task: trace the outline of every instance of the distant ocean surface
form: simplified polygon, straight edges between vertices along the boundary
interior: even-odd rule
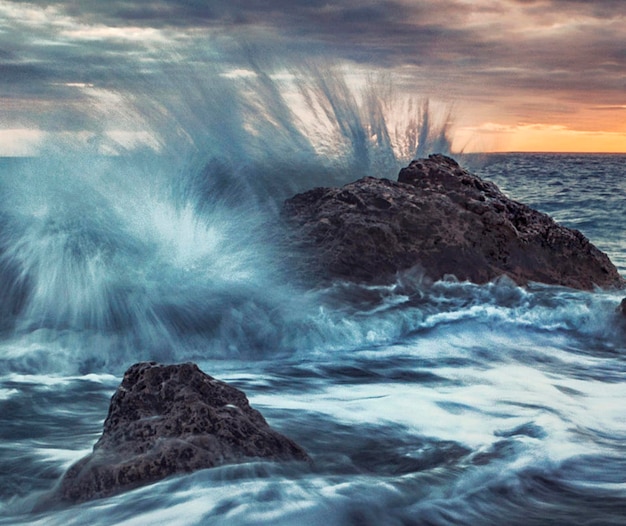
[[[275,225],[282,200],[295,192],[322,184],[350,182],[364,174],[344,169],[340,178],[310,169],[296,183],[286,166],[264,166],[264,173],[283,173],[283,178],[259,178],[259,185],[233,178],[230,167],[217,161],[198,171],[171,174],[159,159],[138,158],[59,163],[41,159],[0,159],[0,525],[325,525],[626,525],[626,321],[615,312],[626,291],[585,292],[536,284],[521,288],[504,279],[483,286],[449,280],[427,285],[416,272],[404,274],[393,285],[370,287],[338,282],[329,287],[312,289],[293,277],[278,247]],[[110,399],[128,365],[146,359],[168,362],[195,361],[209,374],[241,388],[272,426],[302,445],[314,460],[312,465],[256,463],[212,469],[173,478],[127,493],[73,507],[32,512],[39,497],[54,486],[67,467],[90,451],[100,433]],[[563,225],[579,229],[626,274],[626,155],[488,154],[456,157],[471,172],[496,183],[509,197],[547,213]],[[378,174],[395,180],[397,172]]]

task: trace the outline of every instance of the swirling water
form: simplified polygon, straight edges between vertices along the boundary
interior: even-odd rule
[[[339,282],[316,288],[296,277],[294,259],[280,243],[279,202],[299,188],[353,180],[363,175],[363,165],[329,165],[309,151],[308,164],[282,163],[275,149],[271,156],[237,164],[212,157],[198,169],[196,161],[176,164],[165,154],[3,160],[1,170],[0,294],[0,524],[234,524],[476,525],[491,524],[626,524],[626,342],[626,325],[615,309],[622,297],[619,291],[584,292],[535,284],[523,289],[504,279],[480,286],[449,279],[431,284],[413,270],[387,286],[361,286]],[[110,398],[127,366],[144,359],[172,362],[194,360],[208,373],[242,389],[273,426],[302,445],[314,459],[312,465],[253,463],[206,470],[74,507],[32,511],[40,496],[52,488],[66,468],[90,450],[99,435]],[[626,273],[624,229],[626,156],[521,154],[463,157],[462,161],[476,173],[497,183],[511,197],[549,213],[565,225],[580,229]]]

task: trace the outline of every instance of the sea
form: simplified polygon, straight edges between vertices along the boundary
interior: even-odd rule
[[[275,103],[271,134],[245,134],[246,126],[234,127],[230,109],[202,138],[214,145],[203,158],[196,149],[122,152],[112,156],[55,147],[35,157],[0,159],[0,525],[375,525],[626,525],[626,319],[616,310],[626,291],[606,290],[581,291],[535,283],[521,288],[505,277],[480,286],[450,277],[432,283],[415,267],[385,285],[311,282],[300,270],[298,255],[283,242],[282,200],[314,186],[348,183],[366,174],[395,179],[403,160],[364,135],[365,127],[338,125],[336,131],[349,145],[338,152],[307,143]],[[40,506],[70,465],[90,452],[101,432],[111,397],[129,365],[146,359],[165,363],[196,362],[204,372],[240,388],[274,428],[296,441],[309,453],[312,463],[249,462],[179,475],[126,493],[73,506]],[[626,275],[626,154],[456,154],[455,158],[470,171],[497,184],[509,197],[547,213],[563,225],[580,230]]]

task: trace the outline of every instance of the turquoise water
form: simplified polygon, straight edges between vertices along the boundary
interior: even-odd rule
[[[278,170],[269,165],[246,167],[258,176],[247,182],[233,166],[216,162],[196,171],[192,162],[170,171],[170,160],[133,156],[84,160],[14,159],[0,163],[1,217],[0,462],[0,524],[342,524],[455,524],[624,524],[626,505],[626,420],[622,406],[626,393],[626,334],[623,320],[615,312],[623,293],[607,291],[582,292],[536,284],[522,289],[504,279],[482,286],[450,280],[427,285],[410,272],[385,288],[336,283],[326,288],[314,288],[296,278],[280,244],[279,203],[298,189],[355,180],[362,172],[334,169]],[[31,511],[40,496],[52,488],[67,467],[89,451],[99,436],[110,398],[129,364],[148,359],[172,362],[195,360],[205,372],[240,387],[274,427],[300,443],[314,460],[311,466],[257,463],[213,469],[174,478],[118,496],[66,509]],[[509,196],[546,212],[565,225],[579,229],[626,273],[624,226],[626,155],[495,154],[460,158],[474,172],[497,183]]]

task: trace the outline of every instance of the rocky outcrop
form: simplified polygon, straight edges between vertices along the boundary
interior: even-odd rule
[[[622,287],[625,283],[607,256],[590,243],[581,232],[558,225],[546,215],[508,198],[493,183],[485,181],[461,168],[453,159],[442,155],[432,155],[427,159],[416,160],[401,171],[397,182],[367,177],[339,188],[316,188],[285,201],[284,214],[292,228],[293,239],[308,255],[307,265],[326,277],[368,282],[385,282],[402,270],[417,266],[430,278],[436,280],[448,275],[482,284],[502,275],[508,276],[520,285],[532,281],[588,290],[594,287]]]
[[[63,477],[53,497],[62,501],[79,502],[107,496],[160,480],[170,475],[231,463],[239,463],[255,459],[276,461],[309,459],[306,452],[292,441],[270,428],[260,413],[252,408],[243,392],[202,372],[195,364],[164,365],[152,362],[135,364],[129,368],[112,399],[102,436],[95,445],[92,453],[71,466]]]

